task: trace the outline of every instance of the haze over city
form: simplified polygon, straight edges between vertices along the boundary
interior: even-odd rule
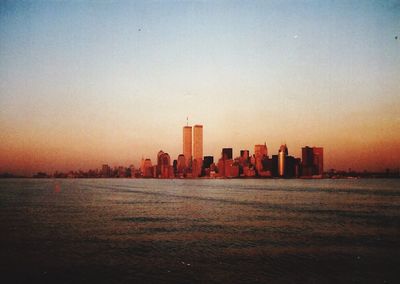
[[[27,174],[31,172],[95,168],[105,163],[112,165],[138,165],[142,156],[154,159],[161,148],[175,158],[182,152],[182,128],[188,116],[190,125],[204,124],[204,155],[220,156],[222,147],[232,147],[236,157],[241,149],[253,149],[254,145],[266,142],[270,153],[277,153],[280,145],[286,143],[290,154],[301,157],[301,146],[324,146],[324,168],[380,171],[389,168],[399,168],[400,148],[400,6],[397,1],[360,1],[303,2],[299,1],[199,2],[124,2],[5,2],[0,3],[0,171]]]

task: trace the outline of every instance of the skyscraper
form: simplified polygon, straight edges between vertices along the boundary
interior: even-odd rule
[[[157,155],[157,159],[156,172],[156,177],[159,177],[161,174],[161,157],[163,156],[164,152],[161,150],[160,150]]]
[[[249,151],[250,150],[240,150],[240,158],[242,158],[244,160],[248,160],[250,156]]]
[[[164,153],[164,152],[159,156],[160,168],[160,173],[158,177],[165,178],[172,178],[173,176],[173,168],[170,163],[170,157],[168,153]]]
[[[267,148],[266,143],[262,144],[258,144],[254,146],[254,153],[256,158],[260,158],[260,159],[264,157],[264,156],[268,156],[268,152]]]
[[[177,162],[177,173],[180,174],[184,174],[186,169],[186,160],[184,155],[182,154],[181,153],[178,157]]]
[[[281,145],[278,154],[278,173],[280,177],[283,177],[285,174],[285,161],[288,154],[288,150],[286,144],[285,145]]]
[[[204,160],[203,165],[204,168],[209,168],[211,165],[212,164],[214,163],[214,159],[213,156],[204,156]]]
[[[183,154],[185,157],[187,167],[192,157],[192,127],[190,126],[184,126],[183,129]]]
[[[313,148],[307,146],[302,148],[302,175],[307,177],[311,177],[312,176],[314,171],[313,168]]]
[[[321,176],[323,175],[323,147],[313,147],[314,160],[314,164],[316,169],[316,173],[314,174]]]
[[[198,163],[202,161],[203,157],[203,126],[201,125],[194,125],[193,130],[193,158],[197,160]]]
[[[147,178],[149,177],[153,177],[153,168],[152,164],[151,159],[147,159],[143,160],[143,163],[142,176]]]
[[[227,160],[232,159],[233,155],[233,151],[232,148],[223,148],[222,151],[222,159]]]
[[[309,147],[307,146],[302,148],[302,175],[305,176],[321,176],[323,173],[323,148],[321,147]]]
[[[262,162],[264,158],[268,157],[268,153],[266,143],[262,144],[258,144],[254,146],[255,165],[258,172],[259,174],[263,169],[263,167]]]

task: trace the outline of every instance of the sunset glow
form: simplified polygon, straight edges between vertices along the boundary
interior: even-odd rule
[[[380,171],[400,168],[400,39],[400,7],[397,1],[330,1],[303,2],[299,1],[183,2],[112,1],[108,2],[13,2],[0,3],[0,172],[24,174],[46,171],[98,168],[103,164],[138,166],[143,155],[154,160],[159,150],[167,151],[174,160],[182,153],[182,129],[188,116],[190,125],[203,124],[203,154],[219,158],[222,147],[232,147],[236,158],[242,149],[254,150],[254,145],[266,142],[269,153],[276,155],[281,144],[287,143],[289,154],[301,157],[301,146],[320,146],[324,148],[324,168]]]

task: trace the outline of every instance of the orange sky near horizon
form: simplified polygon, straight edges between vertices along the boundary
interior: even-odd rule
[[[132,165],[139,166],[141,157],[150,158],[155,162],[157,152],[162,149],[170,154],[173,160],[182,152],[182,126],[178,126],[172,132],[147,134],[151,143],[134,135],[128,136],[123,129],[116,129],[110,134],[109,139],[104,139],[101,133],[79,131],[62,129],[52,132],[42,132],[33,130],[20,132],[14,131],[1,133],[0,152],[0,172],[10,172],[19,174],[30,175],[39,171],[43,171],[51,173],[55,171],[84,170],[100,168],[102,164],[108,164],[112,166],[127,166]],[[225,140],[204,124],[204,155],[213,155],[215,160],[219,158],[222,147],[233,147],[235,156],[239,156],[239,150],[248,148],[252,154],[255,144],[267,143],[268,151],[270,156],[277,153],[280,143],[287,143],[290,155],[301,158],[301,146],[319,146],[324,147],[324,164],[325,170],[333,168],[339,170],[351,169],[361,171],[365,169],[371,171],[383,171],[387,168],[398,169],[400,148],[399,125],[394,122],[389,122],[385,125],[369,123],[356,123],[354,120],[347,123],[343,122],[335,129],[335,133],[331,133],[331,129],[316,129],[313,134],[311,129],[301,129],[291,128],[292,135],[285,139],[280,141],[269,139],[261,134],[253,135],[248,132],[241,133],[234,130]],[[162,137],[158,143],[153,143],[157,137]],[[309,136],[298,134],[310,131]],[[232,128],[227,125],[228,133]],[[270,134],[269,137],[277,137]]]

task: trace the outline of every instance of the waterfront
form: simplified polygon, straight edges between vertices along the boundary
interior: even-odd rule
[[[0,183],[0,231],[1,273],[8,283],[27,282],[85,282],[152,283],[156,282],[191,283],[247,283],[251,282],[270,283],[350,283],[394,283],[399,278],[400,252],[400,181],[387,179],[331,180],[282,180],[278,179],[194,180],[118,179],[2,179]]]

